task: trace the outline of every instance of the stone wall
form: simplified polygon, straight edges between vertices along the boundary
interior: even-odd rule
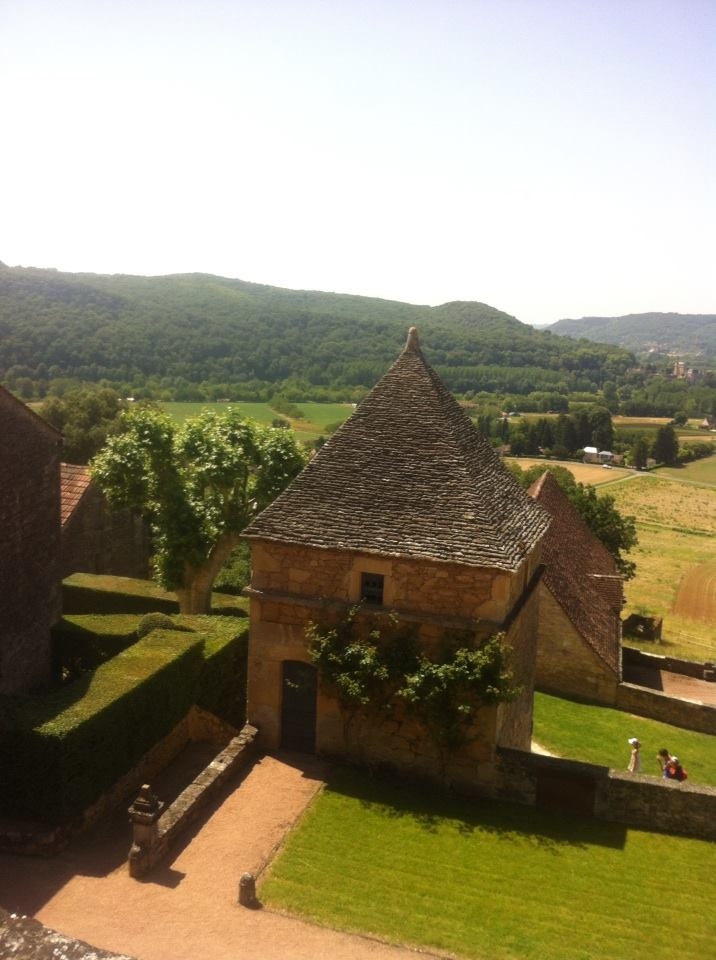
[[[535,666],[538,638],[537,630],[541,571],[536,571],[525,593],[520,609],[507,629],[506,642],[510,652],[510,672],[522,688],[520,695],[512,702],[499,705],[495,738],[496,744],[517,749],[529,750],[532,737],[533,698],[535,678]]]
[[[576,629],[548,589],[543,586],[541,592],[539,615],[539,635],[537,655],[536,689],[562,696],[573,697],[592,702],[613,706],[617,696],[618,677],[594,651]]]
[[[538,561],[536,552],[526,560],[521,571],[513,577],[502,571],[459,565],[310,548],[264,541],[252,541],[252,589],[261,593],[356,603],[360,598],[360,576],[362,572],[382,574],[385,579],[384,605],[417,616],[453,619],[466,618],[502,623]]]
[[[588,816],[633,827],[660,831],[711,840],[716,840],[716,788],[634,774],[599,766],[512,750],[500,750],[498,761],[499,779],[495,796],[559,812]]]
[[[454,565],[318,550],[254,541],[252,545],[251,626],[248,669],[248,719],[258,729],[261,749],[277,750],[281,742],[282,673],[285,660],[309,663],[306,636],[307,624],[344,616],[359,597],[361,571],[385,576],[384,605],[366,608],[366,616],[413,625],[424,649],[430,651],[447,629],[471,629],[482,639],[500,630],[513,608],[520,608],[509,629],[513,672],[524,691],[515,702],[481,710],[468,744],[445,768],[434,746],[416,722],[397,709],[390,718],[345,717],[335,699],[319,687],[317,700],[316,751],[322,755],[389,767],[419,778],[434,778],[443,774],[457,786],[490,780],[496,742],[527,748],[531,738],[533,662],[536,639],[536,550],[514,578],[500,572]]]
[[[133,960],[129,956],[99,949],[45,927],[38,920],[9,913],[0,908],[0,957],[11,958],[18,960]]]
[[[0,693],[25,692],[50,681],[50,628],[60,615],[59,568],[60,540],[60,470],[61,436],[6,391],[0,388],[0,525],[3,541],[0,563]]]
[[[150,542],[147,529],[142,519],[128,510],[110,511],[103,495],[92,483],[62,529],[61,564],[63,579],[77,572],[121,576],[146,580],[149,575]]]
[[[228,743],[209,764],[147,830],[147,824],[135,824],[134,837],[128,860],[130,875],[136,878],[143,876],[166,856],[173,845],[208,807],[225,783],[253,760],[256,754],[255,745],[257,730],[247,724],[241,732]]]
[[[637,648],[623,646],[623,662],[625,666],[643,667],[656,670],[669,672],[704,680],[704,672],[708,666],[702,662],[690,661],[668,656],[663,656],[645,652]]]
[[[662,692],[622,682],[618,687],[616,706],[620,710],[688,729],[710,734],[716,734],[716,707],[694,701],[673,698]]]

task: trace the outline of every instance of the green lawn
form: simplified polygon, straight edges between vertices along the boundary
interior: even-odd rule
[[[716,934],[716,913],[713,909],[713,878],[716,867],[716,843],[657,834],[503,803],[449,800],[403,784],[390,783],[339,770],[318,798],[261,885],[260,899],[272,908],[297,913],[329,926],[371,934],[384,939],[489,960],[655,960],[674,956],[696,960],[712,956]]]
[[[712,456],[689,463],[679,468],[660,467],[656,472],[656,476],[669,478],[669,479],[716,486],[716,456]],[[708,439],[714,439],[713,435],[708,435]]]
[[[613,709],[582,704],[536,692],[535,696],[533,737],[541,746],[556,755],[625,770],[631,753],[627,740],[635,736],[641,741],[642,773],[659,775],[659,769],[655,759],[657,751],[663,747],[678,755],[689,775],[690,782],[716,786],[716,736],[690,731],[654,720],[638,717]]]
[[[295,405],[302,411],[302,419],[291,420],[291,425],[299,440],[314,440],[324,433],[327,426],[342,422],[352,414],[353,406],[349,403],[334,403],[300,402]],[[225,412],[228,406],[238,408],[245,416],[265,425],[270,425],[273,420],[282,415],[270,407],[269,403],[253,402],[213,403],[167,402],[159,405],[179,424],[189,417],[196,416],[206,410]]]

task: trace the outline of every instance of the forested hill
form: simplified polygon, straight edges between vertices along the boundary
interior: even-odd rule
[[[431,307],[357,296],[284,289],[200,274],[153,277],[61,273],[53,270],[0,266],[0,381],[27,394],[34,383],[66,377],[94,382],[105,380],[134,393],[165,391],[178,399],[189,398],[191,384],[215,384],[219,393],[236,399],[256,397],[270,389],[290,389],[306,398],[336,396],[350,397],[375,384],[403,347],[409,326],[417,325],[426,356],[454,392],[483,390],[522,394],[537,390],[591,390],[619,377],[634,361],[625,350],[543,333],[484,303],[460,302]]]
[[[614,317],[584,317],[580,319],[563,319],[551,325],[549,329],[556,334],[589,339],[593,341],[618,345],[637,354],[679,355],[683,358],[700,359],[711,364],[716,358],[716,314],[643,313]]]

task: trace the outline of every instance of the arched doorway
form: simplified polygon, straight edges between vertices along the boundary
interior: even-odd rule
[[[282,670],[281,737],[281,748],[304,753],[315,753],[316,745],[316,720],[317,672],[315,667],[303,661],[283,661]]]

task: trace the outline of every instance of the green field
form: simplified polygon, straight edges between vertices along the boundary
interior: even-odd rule
[[[291,425],[299,439],[310,441],[324,435],[327,426],[344,421],[352,413],[353,407],[351,403],[331,403],[304,402],[296,404],[303,414],[302,419],[290,419]],[[196,416],[206,410],[224,413],[229,406],[240,410],[245,416],[265,425],[270,425],[273,420],[284,415],[275,410],[267,403],[255,402],[213,403],[167,402],[159,405],[179,424],[190,417]]]
[[[261,885],[260,898],[268,907],[299,914],[323,924],[478,960],[658,960],[675,955],[692,960],[712,956],[716,929],[713,895],[716,844],[660,834],[503,803],[451,800],[400,784],[339,770],[333,775]]]
[[[658,476],[680,481],[710,485],[716,487],[716,455],[695,461],[679,468],[660,467],[656,472]]]
[[[642,642],[636,644],[644,649],[703,661],[716,657],[716,631],[713,620],[705,609],[694,609],[694,617],[675,614],[673,608],[682,579],[689,570],[716,563],[716,485],[707,486],[706,481],[716,470],[716,456],[673,471],[660,470],[650,474],[635,474],[622,482],[609,485],[606,491],[615,498],[616,506],[622,513],[636,517],[639,544],[629,555],[637,564],[636,577],[624,585],[627,602],[623,615],[638,613],[664,617],[662,645]]]

